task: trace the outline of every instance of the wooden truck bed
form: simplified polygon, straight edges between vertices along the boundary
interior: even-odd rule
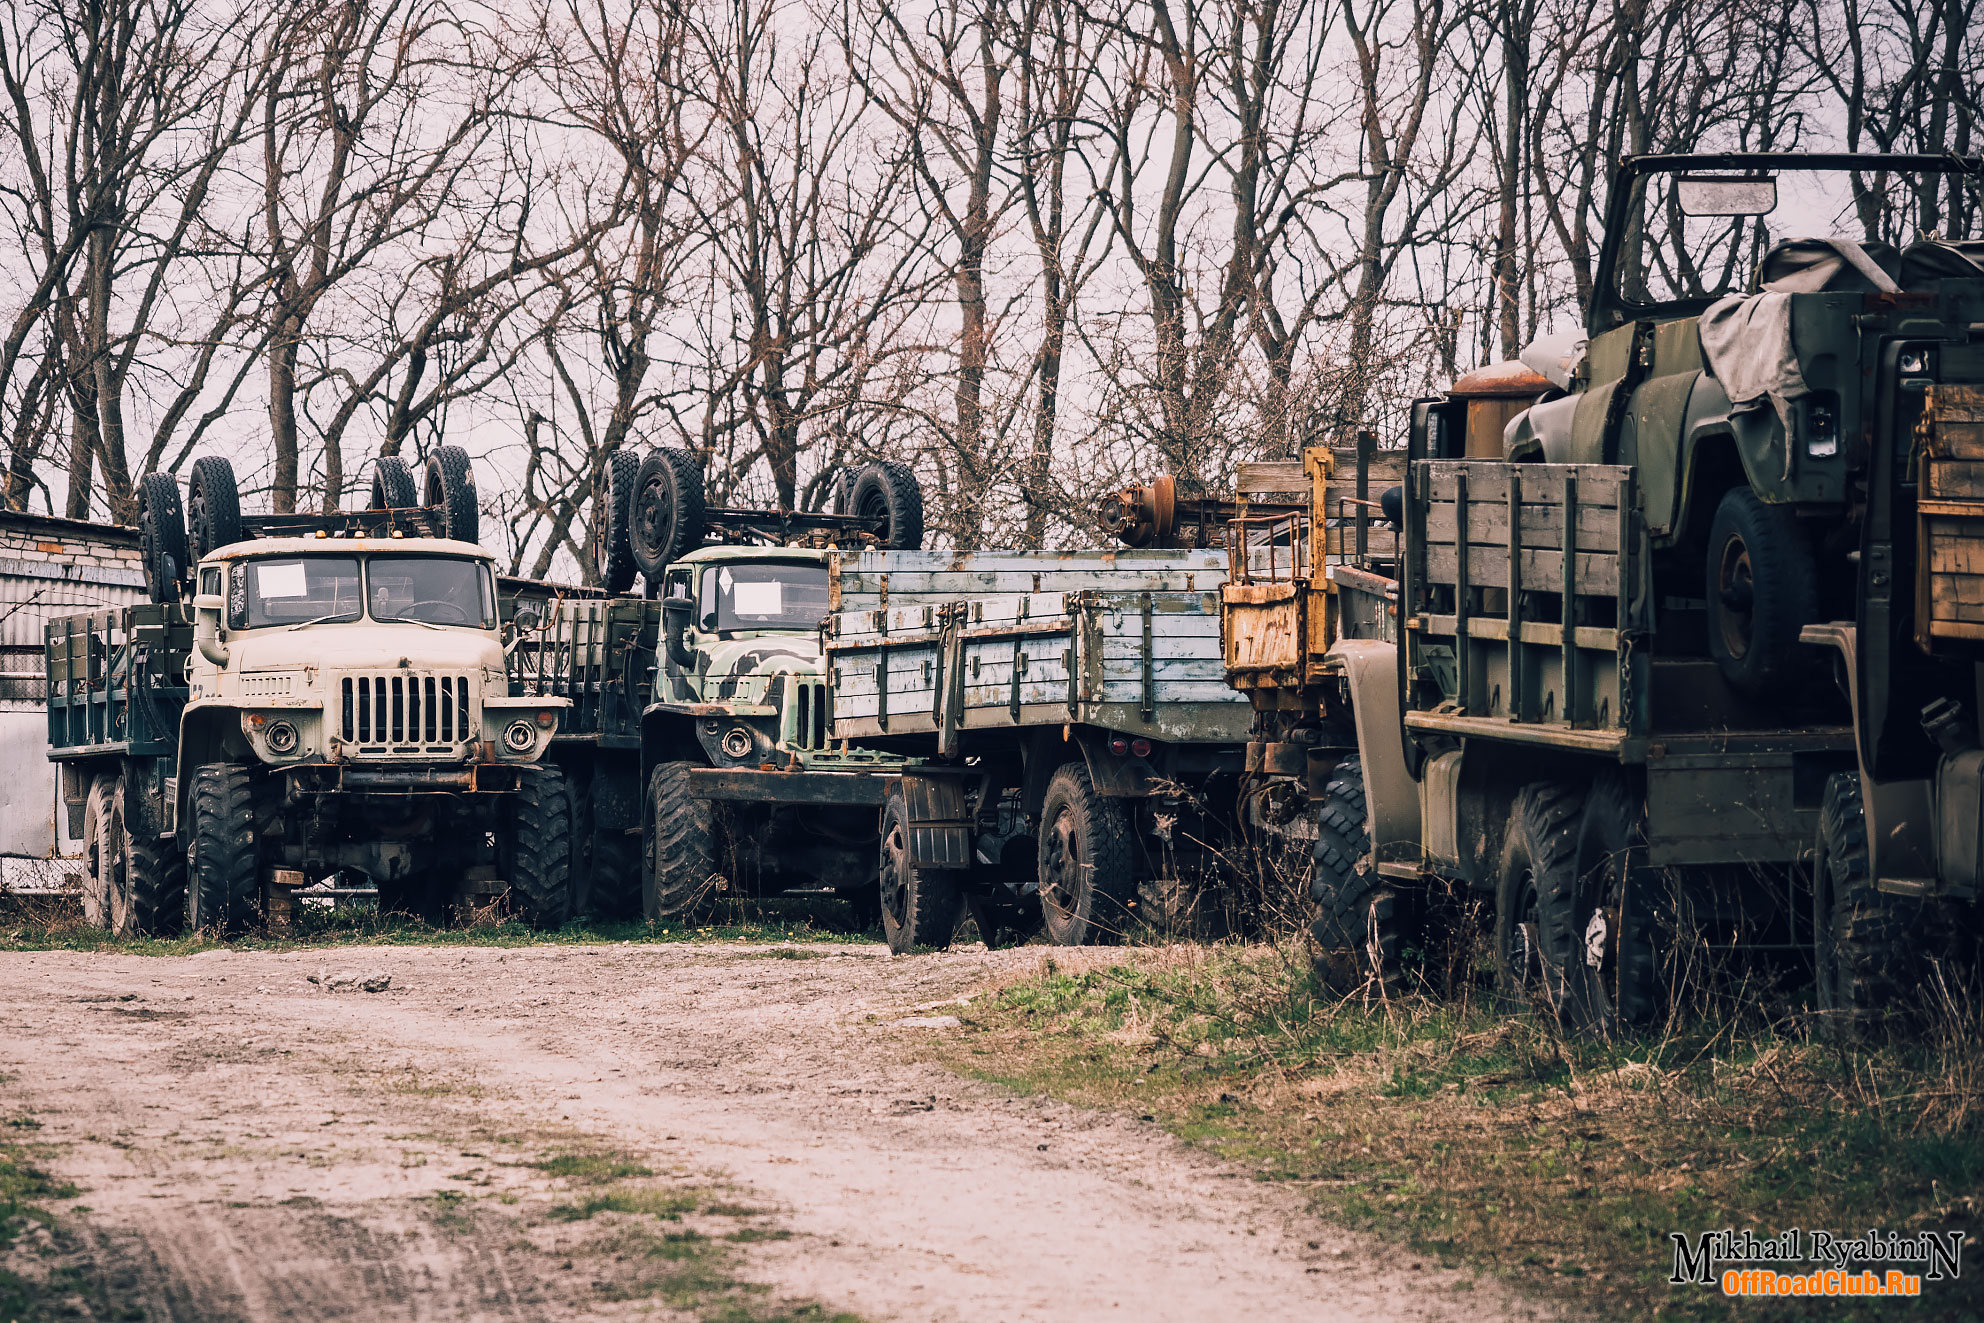
[[[1221,648],[1219,592],[1227,574],[1222,551],[1123,550],[1067,553],[860,552],[836,556],[830,573],[833,597],[826,652],[836,738],[852,740],[935,732],[940,752],[953,752],[957,733],[1080,723],[1171,742],[1243,743],[1251,723],[1251,705],[1226,683]]]

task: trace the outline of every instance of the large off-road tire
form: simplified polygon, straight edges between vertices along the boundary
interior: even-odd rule
[[[1786,683],[1804,669],[1800,630],[1818,617],[1818,572],[1811,542],[1789,506],[1765,504],[1749,487],[1737,487],[1724,494],[1711,525],[1706,570],[1709,651],[1731,687],[1753,700],[1781,699],[1786,693]]]
[[[255,917],[261,870],[255,773],[248,765],[207,764],[196,769],[191,796],[191,852],[187,880],[187,925],[192,929],[224,936],[241,932]]]
[[[909,852],[909,820],[905,801],[901,793],[892,793],[885,802],[880,829],[878,880],[884,936],[893,954],[907,954],[917,948],[948,949],[964,911],[961,877],[953,871],[912,867]]]
[[[155,603],[178,602],[183,584],[190,571],[186,522],[178,483],[171,474],[153,472],[140,478],[137,495],[141,563],[149,599]]]
[[[1815,848],[1813,899],[1816,999],[1823,1023],[1837,1031],[1879,1014],[1914,986],[1922,969],[1923,902],[1879,891],[1872,876],[1861,784],[1856,770],[1832,773],[1824,788]]]
[[[824,471],[816,481],[812,507],[817,513],[846,514],[850,511],[856,470],[849,466],[833,466]]]
[[[501,875],[508,883],[512,910],[536,930],[556,930],[572,915],[572,802],[565,774],[556,765],[538,764],[519,769],[520,787],[506,806],[499,844]]]
[[[416,508],[420,505],[419,490],[412,471],[403,458],[395,454],[376,457],[371,464],[371,476],[368,509],[377,510]]]
[[[1371,867],[1365,784],[1359,757],[1351,756],[1338,763],[1315,807],[1317,832],[1310,883],[1311,925],[1317,977],[1326,986],[1341,991],[1365,987],[1393,995],[1402,984],[1402,952],[1406,938],[1406,906],[1395,889]]]
[[[1057,769],[1047,784],[1038,845],[1038,878],[1043,924],[1049,939],[1057,945],[1074,946],[1115,942],[1128,930],[1133,912],[1129,906],[1136,893],[1131,835],[1123,805],[1096,792],[1085,764],[1071,762]]]
[[[424,505],[438,508],[442,537],[473,543],[479,541],[479,516],[478,497],[469,458],[461,446],[441,445],[430,454],[425,470]]]
[[[1603,1037],[1652,1022],[1662,1010],[1660,981],[1663,938],[1668,915],[1663,914],[1657,875],[1645,866],[1644,800],[1625,777],[1608,773],[1587,794],[1581,814],[1576,847],[1577,885],[1568,919],[1567,962],[1563,968],[1566,1026]]]
[[[100,774],[92,780],[86,795],[83,840],[86,870],[80,900],[83,922],[94,929],[109,930],[112,923],[112,893],[118,882],[117,874],[121,866],[121,853],[112,831],[113,804],[119,779],[111,774]]]
[[[637,567],[657,589],[667,566],[702,543],[706,525],[704,473],[696,456],[684,450],[660,446],[646,456],[635,475],[628,524],[630,550]]]
[[[633,556],[629,533],[634,489],[642,461],[639,454],[622,446],[605,456],[595,494],[591,541],[592,562],[599,586],[614,594],[626,593],[633,585],[639,568]]]
[[[171,936],[179,931],[185,916],[185,855],[175,842],[167,842],[156,835],[137,801],[137,793],[126,776],[119,776],[116,784],[114,810],[123,849],[121,906],[113,900],[113,930],[121,935]]]
[[[1497,988],[1505,998],[1521,1006],[1539,1003],[1548,1012],[1561,1014],[1565,1005],[1563,971],[1570,957],[1570,919],[1577,885],[1577,852],[1583,795],[1577,788],[1562,783],[1538,782],[1523,786],[1513,802],[1497,883],[1495,931]]]
[[[923,503],[919,483],[909,466],[895,461],[883,460],[865,466],[855,477],[848,498],[848,512],[878,521],[878,546],[888,550],[920,550],[923,542]]]
[[[223,457],[208,455],[196,459],[191,468],[187,501],[187,520],[190,556],[195,564],[214,551],[243,540],[238,483],[231,462]]]
[[[690,911],[708,899],[719,866],[716,815],[712,802],[692,794],[688,773],[697,764],[675,762],[658,765],[650,774],[643,834],[643,914],[649,922],[677,917]]]

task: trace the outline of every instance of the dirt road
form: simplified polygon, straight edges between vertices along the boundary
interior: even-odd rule
[[[1286,1320],[1531,1317],[1508,1291],[1328,1227],[1302,1212],[1299,1193],[1242,1178],[1140,1122],[1008,1095],[915,1060],[919,1041],[946,1028],[895,1023],[943,1016],[942,1002],[1035,955],[1025,951],[892,959],[878,946],[672,946],[491,948],[389,947],[158,958],[62,952],[0,955],[0,1109],[44,1148],[44,1165],[80,1188],[81,1263],[92,1287],[70,1303],[86,1312],[154,1319],[575,1319],[637,1316],[1001,1320]],[[343,973],[388,975],[385,991],[323,987]]]

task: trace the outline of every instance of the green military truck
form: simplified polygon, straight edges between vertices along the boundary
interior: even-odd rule
[[[139,485],[140,539],[150,604],[51,620],[45,631],[49,757],[60,765],[64,801],[87,846],[86,918],[123,934],[172,932],[182,925],[232,933],[262,914],[359,899],[440,916],[452,902],[508,902],[533,923],[562,924],[569,908],[568,796],[557,768],[541,763],[565,701],[509,693],[491,558],[476,545],[475,490],[465,454],[442,446],[429,459],[425,501],[400,459],[377,461],[370,510],[331,515],[242,515],[232,466],[216,456],[195,461],[185,502],[172,475],[150,474]]]
[[[706,499],[701,462],[689,452],[660,447],[644,456],[620,451],[609,459],[598,494],[593,544],[598,589],[519,585],[509,607],[521,626],[509,669],[518,692],[570,701],[548,754],[579,792],[575,891],[582,907],[604,914],[641,913],[653,922],[686,914],[715,896],[811,891],[840,895],[864,922],[875,916],[876,818],[886,787],[873,773],[901,767],[902,757],[842,746],[831,739],[821,655],[821,628],[829,612],[828,562],[832,547],[919,547],[922,537],[921,491],[908,467],[888,460],[828,475],[824,510],[792,511],[715,507]]]
[[[1396,572],[1374,577],[1353,557],[1335,574],[1342,634],[1366,662],[1375,622],[1396,611],[1395,668],[1342,668],[1360,730],[1358,760],[1328,804],[1345,859],[1318,862],[1319,937],[1379,975],[1428,912],[1427,899],[1447,884],[1491,902],[1498,981],[1598,1030],[1657,1016],[1681,964],[1758,948],[1811,954],[1822,1009],[1867,1012],[1976,940],[1984,754],[1976,732],[1984,647],[1984,252],[1979,234],[1981,165],[1978,158],[1748,154],[1631,158],[1617,172],[1585,335],[1534,346],[1500,383],[1422,401],[1413,410]],[[1403,740],[1366,717],[1400,710]]]

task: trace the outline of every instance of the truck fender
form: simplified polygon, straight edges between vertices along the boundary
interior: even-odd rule
[[[1834,651],[1843,665],[1855,733],[1869,853],[1869,875],[1878,882],[1882,879],[1936,879],[1936,812],[1932,781],[1924,779],[1876,783],[1869,774],[1858,736],[1861,726],[1856,624],[1848,620],[1806,625],[1800,633],[1800,642]]]
[[[1418,789],[1409,770],[1404,742],[1396,644],[1382,641],[1340,639],[1328,650],[1327,659],[1342,670],[1349,688],[1358,747],[1364,775],[1369,830],[1376,860],[1402,859],[1415,860],[1419,857],[1420,809]]]
[[[241,734],[241,708],[196,700],[184,709],[179,730],[174,791],[161,806],[170,810],[170,819],[161,824],[162,829],[176,831],[185,815],[187,797],[191,792],[193,774],[200,766],[215,762],[255,762],[254,754]]]

